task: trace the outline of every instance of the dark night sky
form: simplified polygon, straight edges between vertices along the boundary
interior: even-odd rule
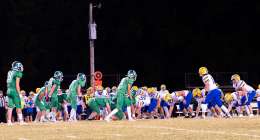
[[[253,1],[231,0],[220,0],[216,1],[208,0],[202,0],[198,1],[190,0],[183,1],[169,0],[154,1],[148,0],[102,0],[102,9],[95,9],[94,14],[95,20],[98,25],[98,39],[96,42],[95,58],[97,70],[101,70],[105,74],[126,73],[129,68],[137,70],[138,76],[138,84],[142,83],[146,85],[158,85],[165,83],[173,88],[184,88],[184,72],[191,72],[197,73],[198,68],[203,65],[208,67],[212,72],[241,72],[245,71],[249,73],[249,83],[254,83],[255,85],[259,83],[260,57],[259,44],[260,6]],[[48,80],[55,70],[60,70],[64,72],[64,75],[74,75],[80,72],[89,73],[89,52],[88,29],[88,0],[0,0],[1,33],[0,78],[0,88],[5,90],[5,84],[6,74],[13,60],[21,60],[24,64],[25,70],[22,85],[25,89],[33,89],[43,84],[43,81]]]

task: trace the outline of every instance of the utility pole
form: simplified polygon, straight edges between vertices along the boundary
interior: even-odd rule
[[[91,2],[89,5],[89,33],[90,49],[90,80],[91,86],[93,89],[95,85],[94,74],[95,70],[94,49],[94,40],[96,40],[96,25],[93,20],[93,5]]]

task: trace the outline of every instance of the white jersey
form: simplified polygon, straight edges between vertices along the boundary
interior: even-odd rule
[[[150,104],[151,99],[147,92],[146,91],[142,91],[142,94],[137,95],[136,97],[137,105],[142,107],[147,106]]]
[[[100,93],[97,91],[96,90],[94,96],[98,98],[106,97],[104,94],[104,92]]]
[[[260,89],[257,89],[256,93],[257,101],[260,101]]]
[[[209,88],[208,90],[210,91],[216,89],[217,89],[217,87],[213,78],[210,74],[207,74],[203,76],[202,79],[204,84],[208,83],[209,85],[208,89]]]
[[[162,91],[159,91],[159,95],[160,99],[163,99],[166,94],[169,93],[168,90],[163,90],[165,91],[160,90]]]
[[[246,83],[245,81],[241,80],[237,82],[238,83],[233,84],[233,86],[235,89],[237,91],[243,88],[244,87],[248,93],[249,92],[255,91],[254,88],[253,88],[247,84]]]
[[[151,93],[149,93],[149,97],[152,99],[158,99],[159,97],[159,92],[155,91],[157,92]]]
[[[237,92],[233,92],[232,94],[231,92],[231,96],[232,96],[234,101],[238,101],[239,100],[239,96]]]
[[[188,90],[184,90],[184,96],[186,97],[189,93],[189,91]]]
[[[201,96],[204,97],[206,96],[206,91],[207,90],[203,89],[201,91]]]

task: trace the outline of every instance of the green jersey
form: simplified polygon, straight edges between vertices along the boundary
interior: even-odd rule
[[[65,99],[66,101],[67,99],[67,94],[65,93],[60,94],[62,95],[58,95],[58,101],[59,103],[63,103]]]
[[[7,81],[7,88],[12,90],[16,90],[16,78],[22,78],[23,74],[24,73],[17,71],[11,70],[8,72]]]
[[[117,93],[126,93],[128,89],[128,85],[131,85],[131,87],[134,82],[134,79],[131,79],[127,77],[126,77],[122,79],[118,87],[118,91],[120,91]]]
[[[99,107],[106,107],[106,104],[109,104],[109,99],[107,98],[95,98],[95,101]]]
[[[60,83],[61,85],[60,81],[53,78],[52,77],[49,81],[48,89],[49,91],[48,91],[49,93],[51,89],[53,85],[57,85],[56,86],[53,92],[52,97],[57,97],[58,90],[60,87]]]
[[[72,96],[76,96],[77,94],[77,88],[80,86],[81,87],[85,86],[85,81],[77,80],[73,80],[69,87],[70,93]]]
[[[36,101],[43,101],[45,98],[45,89],[47,88],[43,87],[42,87],[38,93],[36,97]],[[39,97],[42,96],[44,97],[40,100]]]

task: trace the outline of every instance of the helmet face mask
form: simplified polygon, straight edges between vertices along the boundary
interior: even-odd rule
[[[134,82],[137,78],[137,73],[133,70],[129,70],[127,74],[127,77],[134,80]]]
[[[160,87],[162,91],[165,91],[166,89],[166,85],[162,84],[164,85],[160,85],[162,86]]]
[[[240,76],[237,74],[235,74],[231,76],[232,83],[234,84],[238,82],[239,80],[240,82]]]
[[[77,80],[86,81],[86,75],[82,73],[79,73],[77,76]]]
[[[12,64],[12,68],[11,69],[15,71],[18,71],[23,72],[24,69],[22,63],[18,61],[14,61]]]
[[[56,80],[63,81],[63,73],[61,71],[57,71],[54,73],[54,77]]]

